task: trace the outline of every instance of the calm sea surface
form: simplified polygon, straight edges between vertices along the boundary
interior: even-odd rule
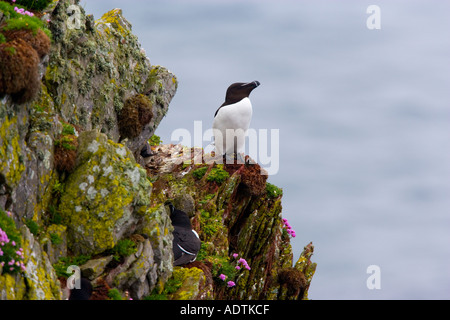
[[[283,188],[283,213],[298,234],[292,241],[295,259],[311,240],[315,246],[314,260],[318,265],[310,290],[310,299],[450,299],[450,1],[375,1],[380,8],[381,30],[369,30],[366,26],[368,1],[165,1],[83,0],[81,5],[96,18],[112,8],[122,8],[152,63],[165,66],[178,77],[179,88],[167,115],[156,132],[165,143],[170,143],[173,130],[183,128],[193,131],[195,121],[202,121],[203,130],[210,128],[215,110],[223,102],[226,88],[233,82],[260,81],[261,85],[251,95],[254,113],[251,127],[255,129],[279,129],[279,143],[273,141],[271,147],[279,150],[279,171],[269,177],[269,181]],[[369,265],[379,265],[381,289],[369,290],[366,284]]]

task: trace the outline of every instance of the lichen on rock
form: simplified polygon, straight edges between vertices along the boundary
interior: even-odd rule
[[[85,131],[80,134],[77,166],[66,182],[65,191],[61,199],[60,210],[64,223],[68,228],[68,235],[69,247],[77,254],[97,254],[112,248],[122,236],[129,234],[136,226],[138,219],[143,216],[149,203],[151,185],[144,170],[137,165],[133,156],[126,146],[119,144],[107,139],[106,135],[93,131]]]

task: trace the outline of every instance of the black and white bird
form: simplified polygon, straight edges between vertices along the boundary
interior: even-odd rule
[[[237,160],[243,161],[243,155],[245,151],[245,136],[250,124],[252,116],[252,105],[249,96],[252,91],[261,84],[257,81],[245,83],[234,83],[228,87],[226,94],[225,101],[216,112],[214,118],[212,127],[214,136],[215,151],[218,156],[223,155],[227,160],[233,158],[234,154]]]
[[[174,228],[173,235],[174,266],[183,265],[195,261],[196,258],[201,246],[201,241],[196,231],[192,229],[192,225],[188,216],[185,212],[175,208],[172,203],[168,202],[167,204],[170,209],[170,217]]]

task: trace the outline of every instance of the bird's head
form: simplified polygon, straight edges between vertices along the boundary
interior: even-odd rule
[[[226,94],[226,99],[227,104],[229,104],[237,102],[249,96],[252,91],[253,90],[260,85],[260,81],[254,81],[246,83],[242,83],[240,82],[231,84],[228,88]]]

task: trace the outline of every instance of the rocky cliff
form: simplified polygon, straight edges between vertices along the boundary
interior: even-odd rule
[[[191,160],[204,154],[202,150],[189,150],[179,145],[161,145],[153,135],[177,89],[177,78],[163,67],[152,65],[132,32],[131,24],[123,17],[120,9],[111,10],[97,20],[85,13],[76,0],[47,1],[43,8],[32,7],[33,1],[0,2],[0,299],[63,299],[68,294],[64,289],[72,268],[78,268],[82,276],[90,280],[94,289],[91,299],[249,299],[305,299],[315,268],[310,259],[313,252],[313,244],[308,244],[298,260],[293,260],[290,238],[282,219],[282,190],[268,183],[257,164],[233,165]],[[202,246],[196,262],[173,268],[172,227],[168,209],[164,204],[168,200],[188,214],[202,241]],[[139,153],[149,141],[153,156],[143,158]]]

